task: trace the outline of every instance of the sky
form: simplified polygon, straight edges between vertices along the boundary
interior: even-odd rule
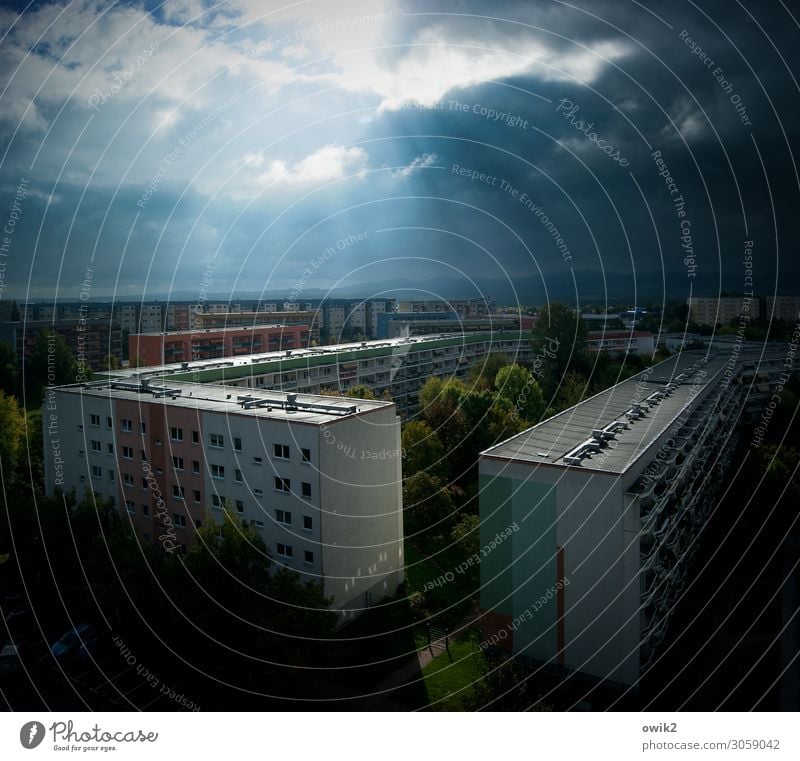
[[[44,2],[4,4],[0,17],[0,300],[201,298],[201,293],[311,296],[337,292],[378,298],[401,288],[420,297],[481,297],[540,304],[554,298],[578,305],[604,298],[683,298],[721,292],[800,293],[800,259],[794,244],[800,192],[797,162],[800,20],[797,7],[779,0],[756,2],[597,0],[503,2],[367,1],[176,0],[165,2]]]

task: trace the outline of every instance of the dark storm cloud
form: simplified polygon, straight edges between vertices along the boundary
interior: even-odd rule
[[[743,241],[754,240],[757,292],[796,291],[800,266],[793,255],[794,219],[800,198],[795,165],[798,27],[779,4],[590,2],[574,8],[557,2],[417,3],[392,6],[376,71],[364,73],[365,82],[314,79],[336,68],[329,59],[319,63],[321,74],[293,80],[281,90],[252,93],[232,76],[227,86],[249,98],[201,137],[143,210],[135,205],[165,150],[205,112],[187,115],[133,166],[109,207],[109,200],[140,146],[151,132],[159,99],[126,125],[125,146],[107,154],[87,193],[79,163],[91,166],[92,154],[114,128],[113,119],[93,126],[93,137],[79,142],[59,183],[52,182],[83,123],[81,113],[66,108],[36,159],[48,176],[31,180],[38,193],[26,211],[26,231],[15,242],[19,256],[9,271],[18,290],[30,274],[35,293],[51,288],[49,274],[63,259],[61,291],[76,287],[89,250],[102,262],[97,288],[159,292],[201,279],[204,266],[214,260],[219,289],[288,291],[314,255],[354,232],[369,231],[366,239],[328,259],[309,286],[325,289],[339,282],[396,283],[403,279],[448,281],[451,290],[469,290],[473,279],[506,295],[509,281],[530,301],[549,296],[648,295],[743,290]],[[44,138],[31,130],[12,137],[5,131],[5,198]],[[197,166],[242,127],[244,136],[216,162],[222,179],[196,174]],[[39,234],[43,205],[50,192],[55,195]],[[37,257],[29,273],[21,242]],[[131,109],[121,98],[106,113]],[[78,207],[80,223],[67,232]],[[298,47],[291,52],[301,62],[306,53]]]

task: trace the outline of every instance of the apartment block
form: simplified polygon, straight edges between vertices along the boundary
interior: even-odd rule
[[[686,300],[689,307],[689,320],[698,324],[713,325],[718,324],[727,325],[734,321],[759,319],[760,313],[760,303],[758,297],[744,296],[734,297],[692,297]]]
[[[303,579],[321,581],[342,618],[350,618],[395,591],[403,579],[400,425],[394,403],[291,394],[241,393],[231,387],[194,384],[163,384],[144,378],[134,381],[97,382],[49,389],[45,402],[45,419],[54,423],[44,431],[45,453],[53,452],[52,439],[69,440],[76,445],[60,448],[60,462],[45,454],[45,476],[49,495],[56,487],[113,498],[132,531],[143,542],[156,544],[168,552],[181,552],[195,543],[197,531],[211,517],[220,520],[225,507],[256,528],[266,543],[275,568],[285,567],[298,571]]]
[[[666,633],[675,601],[686,583],[689,560],[697,548],[696,536],[718,499],[744,417],[760,415],[772,389],[787,372],[785,349],[741,346],[734,352],[685,351],[483,452],[480,457],[480,544],[496,544],[481,562],[482,642],[530,660],[626,685],[635,685],[656,655]]]
[[[797,322],[800,317],[800,297],[796,296],[781,296],[771,297],[766,297],[765,317],[768,319],[782,320],[788,322]]]
[[[219,383],[238,387],[270,391],[312,393],[344,391],[355,385],[365,385],[378,396],[388,391],[402,414],[412,414],[418,407],[420,389],[429,377],[464,378],[472,366],[485,362],[488,355],[501,354],[509,361],[524,364],[532,360],[528,334],[520,331],[505,332],[426,336],[325,346],[248,356],[115,371],[112,376],[119,379],[135,379],[144,376],[179,382]]]
[[[310,328],[305,325],[279,325],[271,324],[155,333],[131,334],[128,339],[129,358],[140,357],[140,366],[158,366],[166,364],[247,355],[258,353],[305,348],[309,346]]]
[[[589,331],[586,336],[587,351],[596,353],[603,351],[616,356],[624,356],[630,354],[642,356],[652,356],[654,352],[654,338],[652,332],[646,331]]]

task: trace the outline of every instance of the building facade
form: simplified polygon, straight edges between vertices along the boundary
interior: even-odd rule
[[[272,324],[144,334],[136,334],[128,336],[128,352],[131,359],[138,357],[140,366],[157,366],[172,363],[246,355],[257,353],[305,348],[309,346],[310,328],[305,325],[278,325]]]
[[[237,393],[228,387],[193,384],[167,386],[145,380],[133,382],[101,382],[47,389],[45,416],[57,424],[44,430],[45,452],[52,452],[52,435],[77,442],[74,447],[60,449],[62,463],[45,454],[45,475],[49,495],[56,487],[82,495],[87,490],[113,499],[132,531],[144,543],[160,545],[166,552],[181,551],[195,543],[197,531],[212,517],[219,522],[224,508],[256,528],[266,544],[275,566],[294,569],[306,580],[320,581],[342,617],[351,618],[383,597],[393,594],[403,579],[400,425],[394,404],[318,396]]]
[[[687,580],[687,566],[696,546],[696,535],[716,501],[734,450],[742,418],[763,408],[772,388],[787,371],[785,350],[762,357],[760,347],[741,347],[738,353],[683,352],[573,407],[480,454],[480,544],[497,546],[480,563],[483,642],[534,661],[627,685],[635,685],[654,658],[666,632],[674,602]]]
[[[652,332],[646,331],[591,331],[587,333],[587,351],[595,353],[603,351],[616,356],[624,356],[628,354],[633,354],[641,356],[652,356],[654,352],[654,338]]]
[[[718,324],[727,325],[740,319],[753,320],[758,319],[760,315],[760,305],[758,297],[744,296],[734,297],[693,297],[686,300],[689,307],[689,320],[694,323],[714,326]]]

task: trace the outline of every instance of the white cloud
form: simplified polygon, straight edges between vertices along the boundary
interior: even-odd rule
[[[350,175],[363,176],[368,160],[367,154],[363,149],[356,147],[347,148],[335,145],[328,145],[307,156],[293,165],[282,159],[267,161],[259,154],[247,156],[244,162],[249,166],[257,167],[266,166],[265,170],[256,177],[257,182],[263,186],[281,185],[286,186],[319,185],[331,182]]]
[[[408,165],[393,173],[393,176],[397,176],[408,177],[417,170],[432,166],[434,165],[438,157],[435,153],[425,153],[419,156],[418,156]]]
[[[666,139],[678,139],[682,138],[688,142],[707,134],[707,119],[689,98],[684,97],[675,102],[668,112],[673,124],[666,124],[661,131],[662,137]]]

